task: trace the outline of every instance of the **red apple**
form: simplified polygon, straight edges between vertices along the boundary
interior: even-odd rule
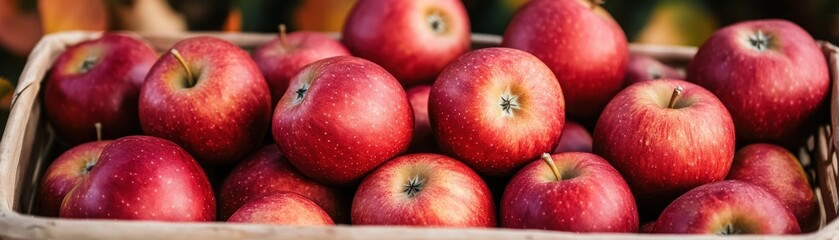
[[[639,228],[639,233],[653,233],[655,224],[655,221],[650,221],[643,223]]]
[[[298,194],[290,192],[268,192],[249,201],[240,208],[226,221],[230,222],[284,225],[309,226],[326,225],[334,225],[333,221],[328,214],[315,203],[309,199]]]
[[[104,139],[113,139],[124,136],[141,133],[137,107],[140,89],[151,66],[157,58],[155,50],[144,41],[128,36],[106,33],[101,38],[87,41],[71,46],[57,58],[45,86],[44,95],[44,107],[51,124],[60,138],[74,144],[97,140],[94,123],[102,123]]]
[[[67,195],[61,206],[59,217],[68,218],[88,218],[173,221],[215,221],[215,201],[209,181],[198,163],[184,150],[173,142],[151,136],[130,136],[115,140],[103,148],[98,160],[83,179]]]
[[[294,166],[304,174],[318,181],[333,185],[347,185],[358,181],[369,172],[389,159],[405,151],[409,145],[413,132],[413,117],[410,104],[404,91],[396,79],[385,70],[372,62],[360,58],[348,56],[338,56],[317,61],[305,67],[291,80],[289,88],[277,105],[272,126],[274,139],[283,153]]]
[[[666,208],[654,225],[654,233],[684,233],[725,235],[746,234],[793,234],[801,232],[794,216],[777,197],[763,188],[745,182],[734,180],[727,180],[704,185],[693,189],[681,196]]]
[[[421,85],[410,88],[406,92],[407,96],[411,104],[414,115],[414,133],[409,148],[409,152],[437,152],[437,144],[435,140],[428,113],[428,101],[431,90],[431,85]]]
[[[219,193],[219,219],[226,219],[245,204],[263,194],[276,191],[286,191],[295,193],[310,199],[326,211],[337,222],[349,222],[349,202],[351,198],[347,197],[339,190],[314,181],[305,176],[295,169],[283,156],[276,144],[272,143],[258,150],[237,165],[229,174],[220,188]]]
[[[594,152],[606,159],[621,173],[629,185],[643,214],[656,215],[672,200],[691,189],[704,184],[724,179],[732,163],[735,150],[735,140],[734,127],[730,115],[720,101],[710,92],[694,84],[678,80],[643,81],[632,85],[622,91],[610,101],[597,122],[594,134]]]
[[[470,28],[466,11],[461,0],[359,0],[352,9],[344,25],[342,40],[355,56],[361,57],[377,63],[394,75],[403,85],[408,86],[432,82],[445,66],[467,51],[470,46]]]
[[[270,123],[271,111],[270,93],[264,79],[256,65],[244,50],[226,41],[211,37],[194,37],[177,42],[170,51],[159,59],[152,68],[141,90],[139,105],[139,113],[141,126],[146,134],[168,139],[179,144],[196,157],[203,165],[223,165],[235,163],[259,145]]]
[[[806,121],[813,116],[816,111],[826,104],[830,82],[826,60],[818,45],[806,31],[793,23],[785,20],[759,20],[738,23],[718,30],[701,46],[688,68],[688,80],[706,88],[715,94],[725,105],[731,113],[736,127],[737,137],[745,142],[754,142],[759,141],[781,143],[786,143],[806,126]]]
[[[43,176],[37,195],[39,201],[39,212],[45,216],[58,217],[62,202],[67,194],[83,179],[84,179],[98,160],[103,148],[112,141],[96,141],[82,144],[72,148],[63,153],[50,164]]]
[[[527,165],[512,178],[503,195],[500,209],[501,225],[507,228],[521,228],[554,230],[576,232],[637,232],[639,225],[638,211],[630,189],[619,173],[602,158],[590,153],[567,153],[551,155],[544,153],[541,160],[537,160]]]
[[[440,75],[433,86],[429,98],[429,116],[439,145],[442,151],[464,162],[481,174],[496,176],[512,175],[516,170],[544,152],[550,152],[559,142],[565,120],[565,109],[563,92],[550,69],[532,55],[520,50],[505,48],[486,48],[467,53],[448,66]]]
[[[496,223],[495,207],[488,187],[474,171],[464,164],[452,158],[437,154],[421,153],[401,156],[389,161],[368,175],[361,183],[355,195],[352,206],[352,223],[359,225],[403,225],[426,226],[472,227],[494,227]]]
[[[286,35],[285,30],[285,26],[281,24],[279,37],[263,44],[254,51],[252,56],[265,78],[269,86],[272,98],[272,104],[276,104],[288,87],[289,81],[301,69],[306,65],[318,60],[335,56],[350,55],[349,51],[338,41],[325,34],[317,32],[296,32]]]
[[[625,78],[625,85],[628,86],[638,82],[651,80],[670,79],[682,79],[684,78],[679,71],[671,67],[660,62],[654,58],[643,54],[633,53],[629,55],[628,66]]]
[[[766,189],[777,196],[794,214],[798,222],[802,224],[809,223],[818,215],[817,203],[807,175],[796,157],[786,149],[780,146],[769,144],[753,144],[744,147],[737,151],[727,179],[739,180],[757,185]]]
[[[517,11],[511,20],[504,35],[502,46],[516,48],[532,53],[546,64],[552,70],[565,92],[568,115],[581,119],[589,119],[596,117],[613,96],[620,91],[623,85],[628,62],[628,44],[624,32],[611,16],[602,8],[595,4],[596,0],[585,1],[581,0],[535,0],[527,3]]]
[[[559,143],[553,151],[553,153],[574,152],[585,152],[592,153],[592,136],[585,127],[578,123],[571,121],[566,121]]]

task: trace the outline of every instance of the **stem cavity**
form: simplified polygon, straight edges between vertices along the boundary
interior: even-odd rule
[[[82,63],[81,67],[80,68],[80,72],[83,73],[89,72],[95,65],[97,61],[97,59],[93,56],[88,56]]]
[[[731,223],[727,223],[720,231],[715,234],[720,235],[735,235],[740,234],[743,232],[739,229],[735,228],[733,224]]]
[[[502,111],[506,116],[511,117],[514,115],[514,110],[520,109],[520,104],[518,101],[518,97],[520,96],[514,95],[512,93],[508,90],[503,93],[500,98],[499,106],[500,106]]]
[[[562,180],[562,176],[560,172],[556,166],[554,161],[549,153],[543,153],[541,156],[542,160],[543,160],[547,163],[551,170],[554,174],[556,181],[560,181]]]
[[[170,52],[177,61],[178,61],[185,71],[187,75],[187,87],[191,87],[195,85],[195,80],[196,80],[192,72],[178,50],[174,48],[170,50]]]
[[[443,18],[439,11],[433,11],[427,18],[427,22],[431,28],[434,33],[441,34],[445,32],[446,32],[446,27],[447,27]]]
[[[670,100],[668,104],[668,108],[674,108],[678,99],[680,96],[683,90],[684,89],[680,86],[677,86],[674,90],[671,96]]]
[[[294,92],[295,96],[293,103],[296,104],[300,103],[302,101],[309,89],[309,84],[303,84],[301,87]]]
[[[407,181],[409,182],[404,185],[404,192],[410,197],[414,197],[422,190],[423,186],[427,179],[421,178],[417,175],[416,175],[411,178]]]
[[[771,39],[771,36],[769,35],[764,34],[761,30],[757,30],[757,34],[749,36],[749,41],[750,45],[760,51],[763,51],[769,48],[770,43]]]

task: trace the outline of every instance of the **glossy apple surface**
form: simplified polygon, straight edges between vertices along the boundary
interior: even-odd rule
[[[523,51],[509,48],[485,48],[467,53],[448,66],[440,75],[433,86],[429,98],[429,115],[438,144],[443,152],[464,162],[481,174],[495,176],[510,176],[519,168],[537,157],[542,153],[552,151],[559,141],[565,121],[565,107],[562,89],[550,69],[535,57]]]
[[[90,218],[136,220],[182,221],[214,221],[216,214],[216,204],[212,189],[206,175],[196,161],[184,150],[173,142],[151,136],[131,136],[114,140],[103,149],[97,162],[75,188],[69,192],[62,204],[59,216],[66,218]]]
[[[97,140],[97,133],[94,126],[97,122],[103,125],[103,139],[113,139],[128,135],[141,133],[138,115],[138,101],[140,89],[150,68],[157,58],[157,53],[148,43],[130,36],[108,33],[97,39],[82,42],[69,47],[57,58],[49,75],[44,91],[44,108],[51,125],[60,138],[72,144],[77,144]]]
[[[431,125],[428,113],[428,102],[431,89],[431,85],[419,85],[406,90],[406,93],[412,107],[414,115],[414,132],[409,150],[409,152],[413,152],[417,153],[424,152],[428,153],[439,151],[436,142]]]
[[[585,127],[580,124],[576,122],[570,121],[566,121],[559,143],[553,151],[553,153],[574,152],[585,152],[592,153],[592,136]]]
[[[333,221],[327,213],[318,205],[307,198],[295,193],[287,192],[272,192],[258,196],[241,206],[226,222],[245,223],[255,223],[280,225],[303,226],[335,225]]]
[[[352,224],[357,225],[400,225],[423,226],[473,227],[492,227],[496,226],[495,206],[488,188],[481,178],[474,171],[464,164],[452,158],[436,154],[421,153],[400,156],[389,161],[368,175],[361,183],[355,195],[352,207]]]
[[[405,86],[431,83],[447,64],[470,49],[470,27],[468,17],[463,4],[460,0],[359,0],[352,9],[344,25],[342,36],[342,41],[355,56],[367,59],[380,65],[391,73]]]
[[[358,181],[369,172],[389,159],[407,150],[413,133],[413,114],[405,92],[393,76],[376,64],[360,58],[348,56],[338,56],[317,61],[309,65],[293,78],[289,88],[277,105],[272,123],[273,136],[280,149],[292,164],[304,174],[320,182],[332,185],[348,185]]]
[[[39,211],[43,215],[48,216],[57,217],[62,203],[67,194],[87,175],[98,160],[103,148],[111,142],[109,141],[96,141],[82,144],[74,147],[63,153],[54,160],[47,169],[42,179],[37,195]]]

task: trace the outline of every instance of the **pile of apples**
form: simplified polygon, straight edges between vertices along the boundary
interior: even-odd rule
[[[470,51],[470,27],[460,0],[360,0],[349,15],[340,41],[315,32],[284,33],[250,53],[233,44],[210,36],[184,39],[159,56],[144,40],[112,33],[70,47],[55,61],[44,92],[44,105],[52,127],[62,140],[75,146],[51,163],[39,187],[40,214],[60,217],[176,221],[218,221],[302,225],[392,225],[525,228],[581,232],[629,232],[735,234],[798,234],[817,217],[814,193],[798,160],[784,146],[793,145],[823,111],[830,83],[826,61],[813,37],[796,25],[779,19],[742,22],[720,29],[701,46],[684,74],[647,56],[630,54],[623,30],[595,1],[565,0],[532,0],[517,12],[504,35],[502,46]],[[224,178],[214,187],[208,174]]]

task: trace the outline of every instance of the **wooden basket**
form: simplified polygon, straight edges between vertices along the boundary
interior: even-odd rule
[[[41,83],[57,56],[69,45],[85,40],[97,38],[102,33],[86,32],[66,32],[45,36],[31,54],[19,80],[7,126],[0,145],[0,239],[303,239],[307,240],[320,239],[658,239],[681,238],[685,239],[714,238],[723,239],[723,237],[696,235],[600,234],[580,234],[552,231],[500,229],[419,228],[411,227],[361,226],[309,227],[290,227],[249,224],[201,223],[173,223],[152,221],[75,220],[41,217],[31,215],[36,186],[47,165],[54,155],[55,136],[47,129],[41,107]],[[806,234],[786,236],[729,236],[724,239],[770,238],[785,239],[822,239],[839,238],[839,221],[834,221],[839,211],[839,191],[837,187],[837,175],[839,168],[835,151],[839,141],[831,136],[832,130],[839,124],[839,84],[835,83],[839,77],[839,48],[827,43],[820,43],[829,63],[832,82],[832,96],[830,100],[830,118],[824,117],[815,133],[798,150],[798,154],[810,174],[818,200],[820,213],[819,230]],[[139,34],[160,51],[164,51],[183,38],[199,35],[210,35],[230,41],[249,50],[276,36],[268,34],[189,33],[164,35],[154,34]],[[669,63],[686,64],[695,53],[696,48],[647,45],[630,45],[631,52],[645,53]],[[473,46],[477,48],[495,46],[500,43],[500,36],[473,35]]]

